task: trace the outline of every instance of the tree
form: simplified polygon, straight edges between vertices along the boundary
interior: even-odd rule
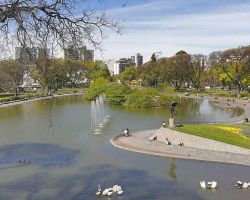
[[[87,63],[89,70],[89,77],[91,80],[95,80],[100,77],[103,77],[105,79],[111,80],[111,75],[107,66],[101,61],[97,61],[93,62],[89,62]]]
[[[225,81],[232,83],[237,89],[239,94],[249,82],[250,80],[250,64],[249,60],[232,60],[228,62],[222,62],[218,64],[218,66],[221,70],[220,77],[222,81],[222,79]]]
[[[191,60],[190,56],[184,51],[179,51],[171,58],[170,59],[171,65],[169,69],[169,78],[172,83],[172,84],[176,90],[179,90],[183,84],[187,81],[187,72],[186,70],[190,64]]]
[[[154,62],[156,62],[157,58],[156,60],[156,56],[154,52],[151,57],[151,61]]]
[[[135,80],[136,76],[136,68],[134,67],[128,67],[123,73],[122,71],[121,77],[121,81],[123,82]]]
[[[90,43],[95,46],[99,46],[102,39],[105,38],[104,30],[107,28],[115,31],[119,33],[121,28],[118,22],[107,17],[104,12],[97,11],[93,11],[86,2],[85,0],[51,0],[47,1],[43,0],[2,0],[0,3],[0,31],[1,45],[8,44],[13,41],[13,37],[17,40],[20,45],[24,47],[29,46],[36,46],[51,43],[62,46],[62,47],[70,45],[79,46],[86,43]]]
[[[55,84],[57,75],[58,75],[59,69],[55,59],[41,59],[36,62],[36,66],[34,69],[33,74],[33,78],[36,80],[38,80],[44,90],[45,94],[50,94],[51,89],[55,89]]]
[[[85,62],[81,61],[69,60],[65,60],[63,63],[64,67],[66,71],[65,73],[66,73],[67,78],[73,87],[77,87],[83,83],[87,77],[88,69]]]
[[[18,92],[18,88],[20,87],[23,82],[24,69],[25,69],[23,65],[17,61],[11,60],[0,61],[0,75],[2,82],[8,90],[12,90],[15,92],[15,96],[17,96]]]
[[[187,70],[186,74],[188,79],[191,83],[196,90],[197,95],[199,93],[203,83],[204,77],[204,73],[205,69],[204,65],[203,65],[198,61],[194,61],[187,65]]]

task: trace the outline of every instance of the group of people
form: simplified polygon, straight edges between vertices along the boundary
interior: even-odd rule
[[[171,143],[167,137],[166,139],[166,143],[167,145],[171,145]],[[181,147],[184,146],[184,143],[182,142],[177,145]]]
[[[123,129],[123,136],[127,136],[126,137],[130,136],[129,129],[127,128],[128,129]]]
[[[179,146],[184,146],[184,143],[182,142],[177,145]]]

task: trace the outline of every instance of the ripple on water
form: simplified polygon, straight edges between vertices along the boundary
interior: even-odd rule
[[[22,144],[15,144],[7,145],[0,147],[0,170],[10,167],[15,167],[22,166],[28,164],[36,164],[44,167],[53,166],[66,166],[74,163],[74,157],[79,154],[78,150],[69,149],[56,144],[36,143],[26,143]]]

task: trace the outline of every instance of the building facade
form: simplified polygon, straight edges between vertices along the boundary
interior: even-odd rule
[[[15,60],[18,60],[24,63],[31,64],[32,64],[38,59],[48,58],[49,56],[49,49],[34,47],[15,47]]]
[[[64,48],[64,59],[76,60],[93,61],[94,61],[94,50],[90,50],[85,46],[81,48],[75,48],[72,46],[71,46],[67,48]]]
[[[143,65],[143,56],[139,53],[137,53],[136,58],[136,66],[138,67]]]
[[[121,73],[128,67],[134,66],[137,64],[134,61],[133,57],[131,58],[122,58],[115,62],[114,67],[114,75],[120,74]]]

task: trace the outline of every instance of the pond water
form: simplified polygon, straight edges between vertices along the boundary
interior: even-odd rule
[[[250,190],[238,190],[233,186],[237,180],[250,181],[250,167],[236,165],[164,158],[130,152],[113,147],[109,141],[113,136],[120,134],[122,128],[128,128],[132,131],[148,129],[157,129],[168,116],[168,109],[129,110],[119,106],[106,106],[106,114],[110,116],[109,120],[98,135],[90,133],[91,125],[90,104],[84,101],[81,96],[70,96],[72,97],[55,98],[51,100],[42,100],[4,108],[0,108],[0,199],[20,200],[24,199],[47,200],[54,199],[91,200],[99,199],[95,194],[98,184],[105,188],[118,184],[124,188],[124,195],[120,197],[114,197],[109,199],[131,200],[200,199],[250,199]],[[217,107],[208,101],[182,100],[178,106],[176,118],[178,122],[209,122],[222,121],[242,113],[241,109],[229,109]],[[199,188],[199,180],[215,180],[219,182],[218,191],[204,191]]]

